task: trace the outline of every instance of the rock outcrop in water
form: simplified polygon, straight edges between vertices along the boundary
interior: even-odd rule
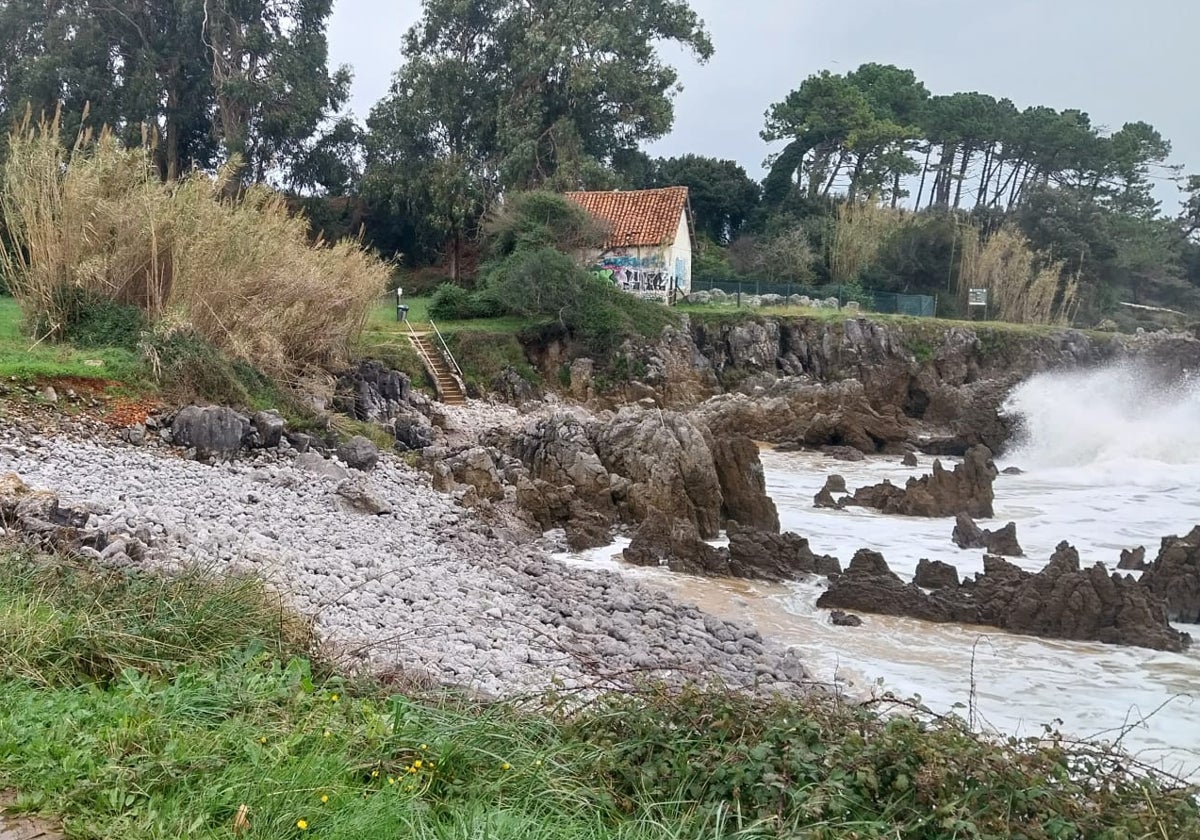
[[[1077,551],[1065,542],[1060,544],[1043,571],[1030,574],[1000,557],[986,556],[984,572],[956,586],[944,586],[928,594],[915,583],[905,584],[876,552],[861,549],[847,569],[818,600],[817,606],[916,618],[930,621],[988,625],[1014,632],[1043,637],[1139,646],[1160,650],[1179,651],[1190,645],[1190,637],[1171,628],[1163,598],[1128,577],[1108,574],[1102,563],[1082,570]],[[926,566],[918,583],[930,583],[931,568]]]
[[[981,529],[966,513],[959,513],[952,534],[952,540],[960,549],[985,549],[989,554],[1017,557],[1023,556],[1023,551],[1017,540],[1015,522],[1009,522],[1003,528],[994,530]]]
[[[702,540],[691,523],[672,519],[655,510],[638,527],[629,546],[623,552],[624,559],[634,565],[663,567],[679,573],[713,577],[729,577],[778,582],[803,579],[812,575],[835,576],[841,572],[840,562],[835,557],[814,554],[806,538],[792,533],[779,534],[740,526],[732,521],[729,525],[729,546],[717,548]]]
[[[1184,537],[1170,536],[1163,539],[1158,556],[1141,577],[1140,583],[1166,603],[1166,615],[1171,621],[1193,624],[1200,623],[1200,525]]]
[[[838,504],[868,507],[892,515],[931,517],[956,516],[961,513],[974,517],[989,518],[993,516],[993,482],[997,474],[991,453],[986,447],[977,446],[968,451],[962,463],[955,466],[954,471],[946,470],[939,461],[934,461],[931,474],[917,478],[910,478],[902,488],[885,481],[880,484],[858,489],[850,498],[843,500]]]

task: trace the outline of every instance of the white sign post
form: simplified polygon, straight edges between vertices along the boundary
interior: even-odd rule
[[[988,295],[988,290],[980,288],[972,288],[968,290],[968,314],[973,321],[976,312],[982,311],[984,321],[987,317]]]

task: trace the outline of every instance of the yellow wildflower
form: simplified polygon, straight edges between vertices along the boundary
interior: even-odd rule
[[[425,744],[421,744],[419,748],[420,748],[421,751],[425,751],[428,750],[428,746]]]
[[[267,742],[267,737],[262,735],[259,739],[259,743],[262,744],[266,744]]]
[[[336,703],[339,699],[339,694],[335,693],[334,692],[331,696],[331,701]]]
[[[511,769],[511,765],[506,762],[502,764],[502,770],[507,771]]]
[[[307,830],[308,826],[307,821],[303,819],[299,819],[296,823],[297,828],[303,831]]]
[[[390,785],[394,785],[396,781],[394,777],[389,776],[388,779],[388,784]]]
[[[372,771],[371,777],[374,778],[378,778],[380,774],[379,770],[377,769]]]
[[[413,762],[413,767],[420,769],[423,765],[423,764],[422,760],[417,760]]]
[[[323,794],[320,801],[323,803],[328,803],[329,799],[328,795],[324,794]]]

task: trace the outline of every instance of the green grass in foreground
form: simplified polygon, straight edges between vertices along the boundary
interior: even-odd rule
[[[249,808],[248,838],[479,838],[483,839],[804,838],[809,840],[999,838],[1038,840],[1200,837],[1195,792],[1132,776],[1124,760],[1098,749],[1059,741],[990,743],[974,737],[955,720],[920,722],[818,699],[801,702],[758,702],[722,693],[611,695],[571,709],[552,698],[522,705],[406,696],[373,683],[346,681],[309,662],[306,630],[251,580],[215,582],[197,574],[175,579],[106,573],[65,560],[5,552],[0,558],[0,785],[19,789],[17,808],[60,817],[73,838],[229,838],[240,806]]]
[[[78,350],[68,345],[36,341],[24,331],[21,310],[14,299],[0,295],[0,379],[14,377],[22,381],[69,377],[110,380],[134,384],[144,383],[144,371],[136,353],[122,348],[105,348]],[[87,363],[101,361],[100,365]]]

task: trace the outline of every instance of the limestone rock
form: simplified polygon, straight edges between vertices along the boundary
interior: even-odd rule
[[[371,515],[382,515],[390,513],[392,509],[391,505],[376,494],[367,483],[365,477],[357,476],[341,482],[336,489],[337,495],[347,502],[350,508]]]
[[[1134,549],[1122,549],[1120,553],[1120,559],[1117,567],[1119,570],[1132,571],[1143,571],[1149,567],[1145,560],[1146,550],[1144,546],[1140,546]]]
[[[312,474],[337,481],[344,481],[349,477],[349,473],[341,466],[327,459],[318,452],[307,451],[298,455],[293,463],[296,468]]]
[[[355,435],[337,447],[337,456],[350,467],[357,470],[368,472],[375,467],[379,459],[379,451],[377,446],[366,437]]]
[[[990,452],[986,447],[976,446],[968,451],[963,462],[950,471],[946,470],[938,460],[934,462],[931,474],[917,478],[910,478],[903,489],[886,481],[880,484],[858,489],[844,504],[868,507],[893,515],[932,517],[955,516],[961,512],[973,517],[989,518],[993,516],[993,482],[997,474]]]
[[[914,582],[917,586],[927,589],[934,589],[957,588],[960,584],[958,570],[953,565],[940,561],[931,561],[927,559],[920,559],[914,577]]]
[[[355,368],[343,374],[338,381],[335,403],[340,410],[362,421],[371,422],[388,422],[407,410],[412,385],[406,374],[390,369],[380,361],[364,360]]]
[[[258,436],[258,445],[265,448],[273,448],[278,446],[286,429],[286,422],[277,411],[260,411],[255,413],[251,419],[254,429]]]
[[[624,560],[635,565],[665,567],[676,572],[688,574],[721,575],[727,568],[727,563],[720,550],[711,546],[702,540],[693,521],[686,519],[673,519],[660,511],[652,510],[638,527],[629,546],[623,552]]]
[[[505,494],[504,487],[498,472],[492,452],[483,447],[473,447],[442,461],[450,470],[452,476],[458,484],[474,487],[481,498],[492,500],[502,500]]]
[[[227,460],[235,455],[243,445],[252,429],[249,419],[230,408],[218,406],[188,406],[179,411],[172,422],[171,435],[174,445],[195,449],[197,458],[201,460]]]
[[[613,420],[596,428],[594,438],[595,452],[606,471],[625,477],[630,482],[627,503],[630,519],[641,522],[651,510],[657,510],[674,520],[686,520],[695,524],[699,536],[704,539],[716,538],[721,524],[722,494],[713,455],[700,428],[681,414],[664,411],[644,411],[626,407]]]
[[[980,529],[966,513],[958,513],[951,540],[961,549],[984,549],[991,554],[1016,557],[1023,556],[1023,551],[1017,540],[1015,522],[1009,522],[1003,528],[995,530]]]
[[[778,533],[780,525],[778,513],[775,505],[766,492],[765,476],[757,447],[750,438],[743,436],[717,438],[712,445],[712,454],[722,498],[722,517],[726,520],[735,520],[740,526]]]
[[[435,433],[432,423],[423,415],[416,412],[410,412],[397,417],[393,425],[393,433],[396,439],[396,450],[401,451],[419,451],[432,446],[435,440]]]
[[[1200,525],[1183,537],[1171,536],[1162,539],[1159,553],[1155,560],[1142,575],[1140,584],[1165,602],[1167,617],[1172,621],[1191,624],[1200,623]]]
[[[772,581],[798,580],[811,575],[834,576],[841,572],[840,562],[833,556],[813,554],[807,539],[793,533],[775,533],[749,528],[732,523],[729,527],[728,564],[728,574],[734,577]]]
[[[839,610],[833,610],[830,614],[830,623],[835,626],[850,627],[857,627],[862,626],[863,622],[859,616]]]
[[[905,584],[890,569],[880,553],[861,548],[854,556],[846,572],[839,576],[818,599],[817,607],[851,609],[877,614],[910,617],[939,622],[951,620],[948,611],[936,603],[914,584]]]

